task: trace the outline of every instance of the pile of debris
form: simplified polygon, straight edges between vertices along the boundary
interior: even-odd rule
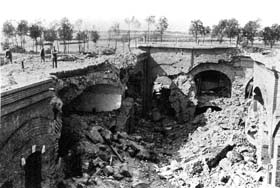
[[[169,180],[174,185],[180,187],[245,187],[258,187],[264,182],[265,169],[257,165],[256,152],[255,147],[248,142],[244,130],[244,123],[243,119],[246,115],[246,102],[238,98],[221,98],[211,101],[224,110],[212,112],[210,108],[203,114],[198,115],[191,123],[191,126],[194,132],[190,136],[185,144],[179,150],[178,155],[169,160],[168,165],[162,164],[161,168],[157,169],[162,178]]]
[[[101,112],[95,116],[89,115],[81,115],[73,114],[68,117],[64,117],[63,122],[64,122],[60,144],[60,154],[63,159],[62,168],[65,175],[59,182],[58,185],[77,187],[86,187],[90,186],[111,188],[109,187],[134,187],[140,184],[147,185],[151,182],[157,183],[157,187],[165,183],[157,176],[152,178],[152,173],[157,174],[151,164],[158,162],[157,154],[153,150],[154,144],[144,141],[141,136],[133,135],[129,135],[125,132],[117,131],[110,121],[116,119],[117,113],[111,112]],[[160,181],[153,181],[157,178]],[[167,187],[165,185],[161,187]]]

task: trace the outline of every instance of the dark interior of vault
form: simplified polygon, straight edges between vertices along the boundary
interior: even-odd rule
[[[218,71],[210,70],[208,71],[204,71],[197,74],[194,79],[197,87],[197,96],[210,95],[220,97],[231,97],[231,82],[229,78],[224,74]]]
[[[58,155],[64,159],[65,163],[64,171],[65,177],[70,177],[79,176],[82,174],[81,167],[81,159],[77,150],[79,140],[81,139],[78,133],[79,128],[75,126],[79,125],[79,123],[76,119],[67,117],[63,117],[63,124],[61,134],[61,136],[59,140],[59,146]]]
[[[260,90],[257,86],[254,90],[254,101],[258,101],[261,105],[264,105],[264,102],[261,91]]]
[[[245,88],[245,99],[250,98],[252,97],[253,93],[253,77],[247,84]]]
[[[161,88],[158,92],[154,92],[153,95],[153,106],[157,108],[161,114],[167,115],[167,116],[171,117],[175,117],[176,113],[174,109],[173,109],[169,100],[169,95],[170,97],[171,90],[167,88]]]
[[[40,188],[41,186],[42,177],[41,176],[41,151],[37,151],[33,153],[29,155],[30,156],[26,159],[25,172],[25,188]]]
[[[221,111],[222,109],[220,107],[216,106],[204,106],[202,107],[196,107],[195,111],[194,116],[196,116],[205,112],[209,109],[211,109],[211,111]]]

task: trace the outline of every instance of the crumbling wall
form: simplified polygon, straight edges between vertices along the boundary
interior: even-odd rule
[[[279,129],[278,131],[279,123],[279,107],[278,103],[279,99],[279,72],[267,67],[263,64],[259,62],[255,62],[254,67],[254,92],[258,88],[263,98],[263,105],[260,104],[260,102],[256,101],[252,104],[252,107],[249,112],[251,114],[246,125],[247,129],[252,128],[252,121],[256,122],[253,124],[257,130],[255,134],[259,137],[252,141],[257,147],[257,155],[259,163],[269,166],[269,172],[267,177],[268,183],[276,186],[280,186],[279,165],[279,134]]]
[[[269,163],[269,158],[268,154],[269,150],[268,148],[270,140],[269,139],[269,135],[271,135],[271,128],[270,126],[273,122],[272,118],[272,114],[274,99],[274,87],[275,81],[274,75],[272,71],[267,71],[265,67],[255,62],[254,69],[254,79],[253,99],[250,106],[248,110],[248,117],[246,123],[246,129],[248,136],[248,140],[257,147],[257,151],[258,159],[259,164],[264,163]],[[257,95],[256,91],[257,89],[262,97],[263,103],[262,105],[260,101],[254,100],[255,96]],[[254,134],[254,138],[249,134],[253,132]],[[264,151],[263,146],[266,146]]]
[[[151,80],[152,80],[150,84],[157,85],[165,85],[156,79],[160,77],[165,77],[171,80],[171,82],[168,87],[171,89],[170,99],[171,105],[176,112],[176,119],[182,122],[191,120],[192,119],[197,105],[216,105],[211,103],[211,100],[218,97],[210,98],[209,97],[202,99],[203,98],[198,99],[197,94],[197,86],[195,82],[194,77],[201,72],[212,70],[220,72],[226,75],[231,80],[231,96],[234,97],[245,96],[245,82],[247,83],[252,77],[252,67],[253,62],[251,59],[243,58],[231,58],[238,54],[238,50],[229,48],[207,49],[198,49],[164,48],[145,48],[150,54],[149,65]]]
[[[59,143],[59,156],[62,163],[65,178],[82,175],[84,173],[94,173],[94,171],[104,167],[103,164],[108,164],[112,165],[110,161],[115,160],[114,155],[114,151],[107,146],[114,143],[112,142],[117,142],[117,146],[126,144],[118,143],[119,133],[125,131],[129,133],[133,132],[136,125],[136,120],[135,113],[141,111],[142,105],[142,94],[144,85],[143,80],[143,65],[139,61],[135,66],[129,67],[116,67],[112,64],[104,63],[99,64],[85,70],[77,70],[59,73],[55,74],[56,84],[55,88],[57,97],[63,101],[64,105],[62,109],[62,134]],[[122,148],[115,148],[115,151],[122,151]],[[138,147],[136,152],[132,149],[135,154],[138,152]]]

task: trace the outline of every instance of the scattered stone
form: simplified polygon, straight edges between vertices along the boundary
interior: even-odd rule
[[[217,166],[222,159],[225,158],[228,151],[232,150],[234,146],[230,145],[228,145],[224,146],[215,148],[215,152],[212,157],[208,158],[207,160],[207,164],[210,169],[211,169]]]
[[[120,174],[124,176],[125,177],[132,177],[131,172],[130,172],[127,164],[125,162],[120,168]]]
[[[101,128],[103,129],[100,129],[98,130],[102,137],[103,137],[107,140],[105,141],[111,142],[112,136],[111,130],[110,132],[108,129]]]
[[[198,161],[194,163],[193,162],[190,173],[192,176],[199,174],[203,171],[203,162],[202,161]]]
[[[100,134],[99,130],[102,130],[103,128],[99,126],[96,126],[92,127],[92,128],[90,132],[90,134],[88,134],[88,135],[92,141],[96,144],[97,143],[104,143],[104,140]]]
[[[133,188],[150,188],[150,184],[144,183],[139,183],[135,185],[134,184]]]
[[[233,163],[239,162],[243,160],[244,160],[244,158],[241,154],[234,150],[230,151],[229,151],[226,156],[227,156],[228,159]]]
[[[154,122],[156,122],[160,120],[161,119],[161,115],[158,109],[156,108],[152,110],[152,118]]]
[[[114,170],[112,166],[107,165],[103,170],[106,175],[109,176],[113,175],[114,174]]]
[[[221,182],[225,183],[225,184],[229,181],[230,177],[231,176],[224,176],[221,178]]]
[[[219,166],[226,171],[231,170],[231,165],[232,165],[231,161],[227,158],[222,159],[219,163]]]

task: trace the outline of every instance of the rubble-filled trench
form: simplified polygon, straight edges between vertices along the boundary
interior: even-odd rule
[[[181,74],[169,76],[159,76],[154,79],[149,111],[145,111],[145,104],[143,95],[145,88],[145,74],[142,63],[123,66],[119,66],[106,62],[99,65],[88,76],[68,75],[67,73],[55,74],[56,80],[56,98],[52,100],[54,108],[54,118],[61,123],[61,136],[59,140],[58,150],[56,187],[96,187],[100,188],[127,187],[143,188],[190,187],[260,187],[264,180],[265,170],[257,164],[256,149],[246,138],[244,124],[247,114],[247,109],[251,103],[251,97],[244,97],[247,89],[244,78],[236,79],[232,82],[224,75],[215,71],[205,72],[191,76],[187,74]],[[186,108],[182,114],[182,106]]]

